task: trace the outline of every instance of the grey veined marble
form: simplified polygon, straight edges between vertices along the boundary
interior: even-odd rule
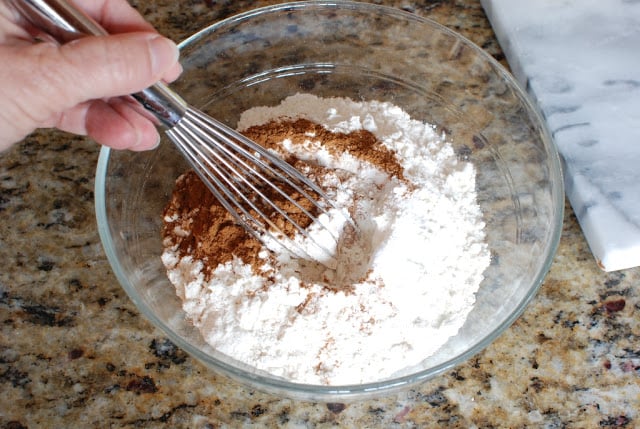
[[[566,192],[598,264],[607,272],[640,265],[640,0],[481,0],[516,78],[526,88],[541,110],[564,161]]]

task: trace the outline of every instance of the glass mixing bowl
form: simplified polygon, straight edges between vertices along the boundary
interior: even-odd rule
[[[176,344],[214,370],[255,387],[293,397],[326,400],[344,400],[406,387],[433,377],[470,358],[497,338],[522,312],[540,286],[556,251],[561,231],[564,198],[559,157],[536,110],[508,72],[482,50],[459,35],[438,24],[396,9],[361,3],[324,1],[281,4],[258,9],[218,22],[190,37],[180,45],[184,74],[173,86],[192,105],[234,127],[242,111],[254,106],[275,105],[288,96],[301,92],[323,97],[344,96],[356,100],[378,100],[392,102],[418,120],[434,124],[445,132],[459,157],[476,165],[478,201],[483,211],[492,261],[478,292],[475,307],[457,335],[407,375],[357,385],[329,386],[298,384],[261,372],[210,348],[186,318],[160,259],[162,214],[177,177],[188,168],[171,142],[163,140],[158,150],[142,153],[102,149],[97,169],[95,194],[98,229],[108,258],[119,281],[139,310]]]

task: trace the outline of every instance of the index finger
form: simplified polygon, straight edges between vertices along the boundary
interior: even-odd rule
[[[146,21],[143,16],[125,0],[66,0],[72,2],[101,24],[109,33],[120,33],[144,31],[156,31],[151,24]]]

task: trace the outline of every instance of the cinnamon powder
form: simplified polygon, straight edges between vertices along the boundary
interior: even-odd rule
[[[255,273],[264,262],[259,253],[262,248],[261,243],[236,222],[235,218],[223,207],[194,171],[190,171],[178,178],[170,201],[164,211],[164,224],[161,232],[166,246],[177,246],[178,257],[190,256],[203,262],[205,276],[208,280],[216,267],[237,257],[253,267]],[[375,135],[365,130],[358,130],[347,133],[330,132],[321,125],[305,119],[273,121],[246,129],[243,134],[264,147],[278,151],[283,141],[287,140],[300,145],[311,138],[322,143],[323,147],[335,155],[347,152],[353,156],[372,164],[389,175],[404,181],[403,169],[393,153],[382,145]],[[306,174],[312,179],[326,173],[325,169],[289,155],[285,160]],[[268,196],[305,227],[309,221],[307,216],[296,216],[297,208],[274,191]],[[273,221],[289,236],[295,232],[273,209],[261,206],[271,216]],[[291,190],[288,194],[301,203],[309,202]],[[312,212],[318,208],[305,206]],[[187,235],[176,231],[190,231]]]

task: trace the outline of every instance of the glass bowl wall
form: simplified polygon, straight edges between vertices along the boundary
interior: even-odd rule
[[[242,111],[254,106],[278,104],[285,97],[299,93],[311,93],[323,97],[342,96],[357,100],[381,100],[397,104],[417,120],[433,123],[446,133],[459,158],[473,163],[477,171],[477,190],[484,217],[492,261],[477,295],[477,302],[465,325],[440,351],[400,377],[351,386],[315,386],[291,383],[246,366],[212,349],[188,322],[160,260],[162,211],[170,196],[176,177],[188,168],[170,141],[164,139],[158,149],[146,154],[102,149],[96,176],[96,213],[101,240],[116,276],[137,307],[176,344],[218,372],[257,387],[295,397],[332,400],[359,397],[401,388],[430,378],[458,364],[487,346],[519,316],[536,292],[550,266],[560,236],[564,196],[558,156],[536,111],[508,72],[477,46],[438,24],[395,9],[362,3],[320,1],[282,4],[259,9],[218,22],[181,43],[181,59],[185,72],[173,86],[192,105],[234,127]]]

